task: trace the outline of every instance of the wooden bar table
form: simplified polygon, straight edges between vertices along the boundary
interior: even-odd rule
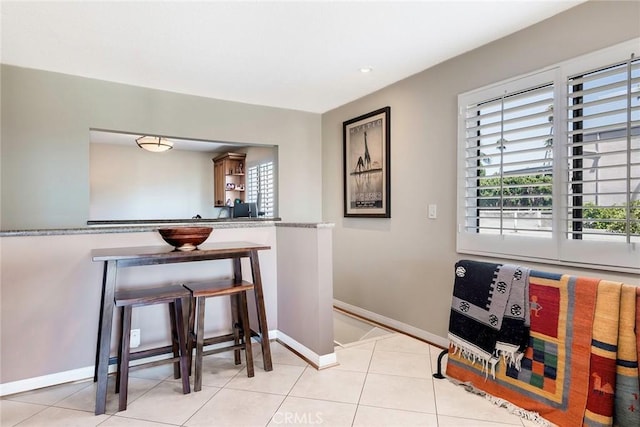
[[[93,262],[105,262],[102,289],[102,297],[97,341],[95,377],[97,385],[95,411],[96,415],[104,414],[106,408],[107,386],[114,305],[114,295],[116,286],[118,268],[151,265],[229,259],[233,261],[234,282],[238,283],[242,282],[241,258],[249,258],[254,288],[259,328],[259,334],[263,355],[264,367],[265,371],[272,371],[272,365],[267,322],[259,263],[258,251],[270,249],[270,246],[247,242],[221,242],[212,244],[207,244],[192,251],[179,251],[170,246],[127,247],[123,248],[93,249],[91,253]]]

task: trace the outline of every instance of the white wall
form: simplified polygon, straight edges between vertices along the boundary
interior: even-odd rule
[[[539,69],[588,52],[640,36],[640,2],[596,2],[590,1],[524,30],[445,62],[349,104],[323,114],[322,122],[323,154],[323,220],[336,223],[334,234],[334,294],[336,299],[430,333],[446,338],[453,283],[453,264],[464,255],[456,254],[456,181],[457,95],[464,92]],[[391,219],[367,219],[343,218],[342,122],[385,106],[391,106]],[[526,263],[534,268],[620,280],[639,285],[640,277],[585,269],[569,269],[556,266]],[[437,204],[438,219],[427,219],[427,204]]]
[[[214,217],[213,169],[212,154],[194,151],[172,150],[162,153],[152,153],[139,149],[132,139],[132,146],[109,144],[90,144],[90,204],[89,219],[94,220],[167,219],[190,218],[198,214],[205,218]]]

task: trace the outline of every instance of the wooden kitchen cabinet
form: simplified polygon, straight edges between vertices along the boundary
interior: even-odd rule
[[[214,165],[214,198],[216,207],[226,206],[229,203],[235,203],[235,199],[239,199],[245,203],[245,193],[246,187],[245,174],[246,162],[245,164],[246,154],[242,153],[225,153],[213,159]]]

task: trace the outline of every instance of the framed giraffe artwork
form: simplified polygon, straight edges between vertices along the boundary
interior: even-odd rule
[[[390,201],[390,106],[380,109],[343,122],[344,202],[344,217],[362,217],[391,218]]]

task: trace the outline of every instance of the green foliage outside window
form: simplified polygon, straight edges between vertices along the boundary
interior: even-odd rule
[[[501,177],[496,177],[480,178],[479,203],[479,207],[496,207],[500,206],[500,199],[501,193],[503,198],[503,207],[548,207],[552,206],[552,176],[545,174],[532,175],[502,178],[502,194],[500,189]]]
[[[626,204],[619,206],[614,205],[613,207],[599,208],[592,202],[588,202],[584,204],[583,213],[583,227],[588,228],[605,230],[616,233],[626,233]],[[630,225],[631,229],[631,234],[640,234],[640,200],[636,200],[631,203],[630,215],[631,219]]]

